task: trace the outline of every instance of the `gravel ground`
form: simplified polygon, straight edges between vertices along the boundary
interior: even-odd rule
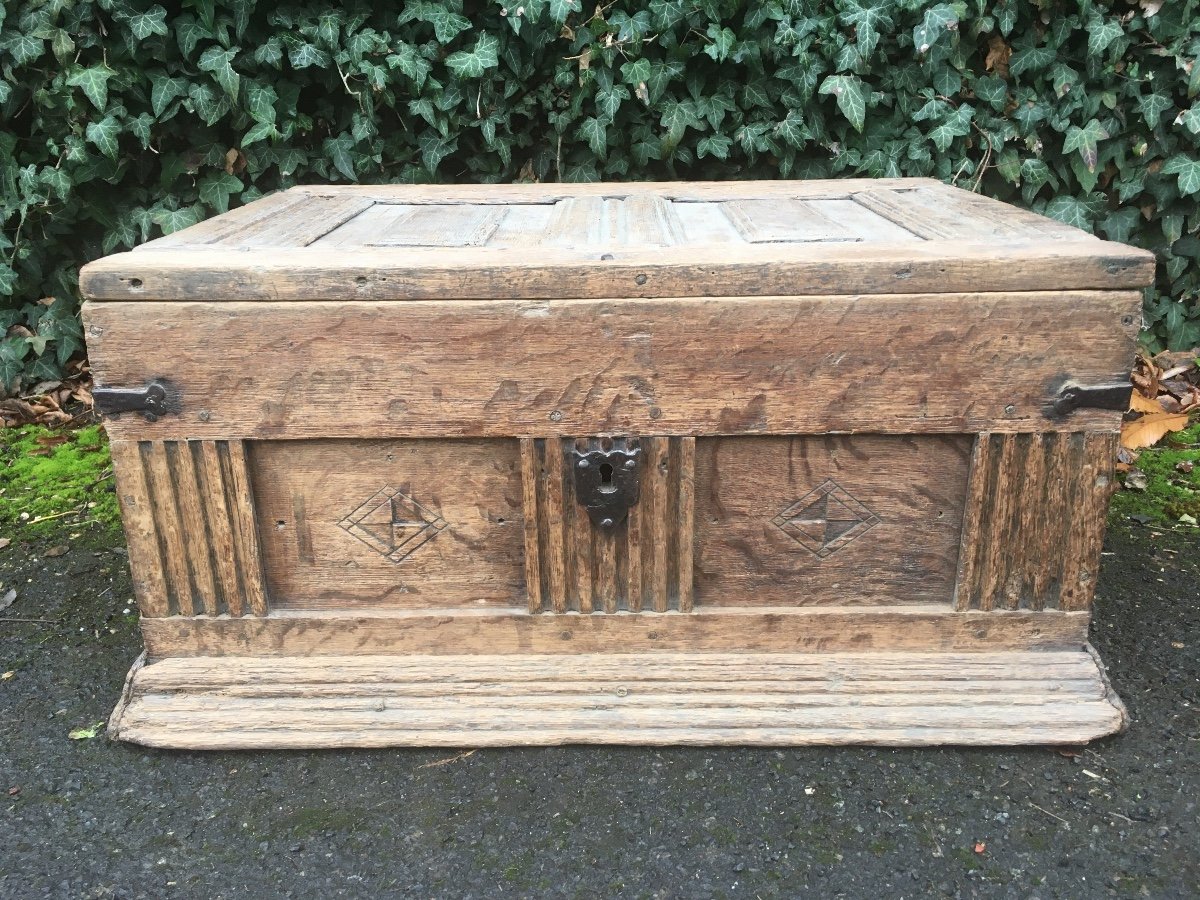
[[[86,534],[0,551],[0,595],[15,585],[19,599],[0,616],[51,620],[0,624],[0,697],[0,898],[469,897],[1036,897],[1200,897],[1200,616],[1200,556],[1194,539],[1118,525],[1108,540],[1093,635],[1134,718],[1128,734],[1081,749],[962,750],[808,749],[793,750],[568,748],[544,750],[215,753],[158,752],[96,738],[69,739],[69,732],[106,719],[139,646],[123,549]],[[67,553],[47,558],[43,551],[65,544]]]

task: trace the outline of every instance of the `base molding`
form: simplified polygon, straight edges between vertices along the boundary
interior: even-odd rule
[[[284,749],[411,746],[485,747],[575,744],[787,746],[857,744],[900,746],[939,745],[1079,744],[1124,730],[1127,716],[1093,650],[1072,651],[797,653],[642,653],[283,657],[188,657],[136,663],[109,727],[112,737],[144,745],[180,749]]]

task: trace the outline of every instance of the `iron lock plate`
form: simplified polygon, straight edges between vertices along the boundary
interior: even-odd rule
[[[593,524],[605,530],[612,529],[627,518],[630,508],[638,502],[642,451],[635,441],[614,438],[606,448],[599,439],[592,439],[585,449],[575,448],[569,456],[573,472],[576,499],[586,509]]]

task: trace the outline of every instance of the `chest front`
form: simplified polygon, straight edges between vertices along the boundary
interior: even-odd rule
[[[1120,729],[1125,717],[1086,638],[1119,425],[1150,255],[934,182],[907,180],[579,186],[296,188],[84,269],[85,325],[99,403],[113,413],[108,424],[147,652],[112,720],[117,737],[166,747],[251,747],[616,743],[1043,743],[1087,740]]]

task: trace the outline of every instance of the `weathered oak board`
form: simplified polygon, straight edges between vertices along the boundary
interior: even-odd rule
[[[548,654],[707,651],[752,651],[1078,649],[1087,641],[1088,614],[1047,611],[951,612],[943,605],[822,609],[797,605],[791,608],[697,607],[692,613],[641,613],[532,615],[525,611],[467,610],[424,611],[406,610],[381,613],[330,611],[277,612],[266,618],[173,618],[143,620],[142,629],[150,659],[178,656],[293,656],[386,653]]]
[[[959,436],[827,436],[815,437],[749,437],[700,439],[697,450],[696,603],[700,605],[852,605],[946,603],[953,599],[971,441]]]
[[[1084,409],[1058,419],[1046,418],[1044,408],[1065,379],[1109,383],[1130,365],[1141,295],[1133,292],[1046,293],[520,302],[292,303],[89,303],[84,311],[94,375],[100,384],[140,385],[152,378],[167,378],[179,394],[182,411],[149,424],[131,415],[109,423],[114,437],[227,439],[377,437],[779,434],[869,431],[879,433],[967,433],[981,431],[1116,430],[1119,413]],[[1065,320],[1070,320],[1072,341],[1061,339]]]
[[[1035,742],[1080,743],[1123,729],[1127,715],[1092,654],[1077,652],[758,654],[576,655],[569,657],[323,657],[311,659],[174,659],[137,668],[109,727],[115,737],[155,746],[206,749],[417,745],[454,746],[552,745],[573,743],[781,745],[867,743],[905,745]]]
[[[956,609],[1043,609],[1084,610],[1090,607],[1099,566],[1108,501],[1117,484],[1114,469],[1119,443],[1116,434],[1050,434],[1040,435],[986,434],[978,436],[971,468],[971,496],[963,534],[956,600]]]
[[[241,442],[208,441],[142,442],[112,441],[111,446],[118,496],[127,534],[135,594],[142,616],[244,614],[267,615],[267,600],[245,448]]]
[[[251,459],[265,569],[274,609],[522,606],[523,579],[520,469],[516,441],[334,441],[256,442]]]

